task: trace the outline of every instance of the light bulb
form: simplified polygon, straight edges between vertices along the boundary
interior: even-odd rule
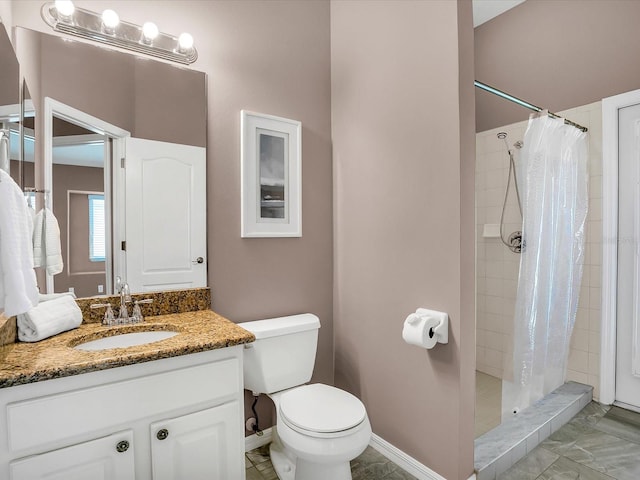
[[[109,33],[113,33],[114,29],[119,25],[120,21],[118,14],[114,10],[108,9],[103,11],[102,16],[102,21],[106,31]]]
[[[65,17],[69,17],[73,14],[75,10],[75,6],[71,0],[56,0],[54,4],[57,11],[61,16]]]
[[[181,52],[185,52],[190,50],[193,48],[194,40],[192,36],[190,34],[186,33],[181,33],[178,39],[179,49]]]
[[[142,27],[143,42],[150,43],[158,36],[159,32],[158,27],[154,23],[150,22],[145,22]]]

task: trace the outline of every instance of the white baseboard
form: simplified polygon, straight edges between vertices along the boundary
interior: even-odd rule
[[[369,445],[410,474],[414,476],[419,480],[448,480],[443,477],[407,454],[375,434],[373,434]],[[264,430],[262,437],[255,434],[245,437],[245,452],[255,449],[270,443],[273,435],[272,431],[272,427]],[[474,472],[467,480],[476,480],[476,476]]]
[[[264,430],[263,431],[263,435],[259,436],[255,434],[245,437],[245,452],[247,452],[271,443],[272,439],[272,427],[270,427]]]
[[[448,480],[443,477],[404,452],[383,439],[376,434],[372,434],[370,445],[375,449],[408,473],[414,476],[419,480]]]

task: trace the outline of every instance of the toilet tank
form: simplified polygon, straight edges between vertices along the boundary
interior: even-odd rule
[[[320,326],[319,318],[312,314],[302,314],[297,315],[240,323],[238,325],[254,334],[256,338],[255,342],[245,345],[243,362],[244,380],[244,388],[255,393],[273,393],[307,383],[311,378],[314,366],[317,346],[318,330]]]

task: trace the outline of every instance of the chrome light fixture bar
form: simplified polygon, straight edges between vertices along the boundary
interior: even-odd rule
[[[144,54],[187,65],[197,61],[197,54],[191,35],[184,33],[178,37],[160,32],[154,24],[146,23],[142,26],[120,20],[114,10],[107,10],[102,14],[76,7],[70,1],[45,3],[42,8],[41,13],[43,20],[56,31]]]

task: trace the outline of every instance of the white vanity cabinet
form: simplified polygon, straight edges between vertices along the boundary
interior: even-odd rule
[[[245,473],[244,464],[242,358],[242,345],[153,361],[57,379],[26,384],[0,390],[0,478],[11,480],[63,479],[172,480],[182,479],[243,480]]]

